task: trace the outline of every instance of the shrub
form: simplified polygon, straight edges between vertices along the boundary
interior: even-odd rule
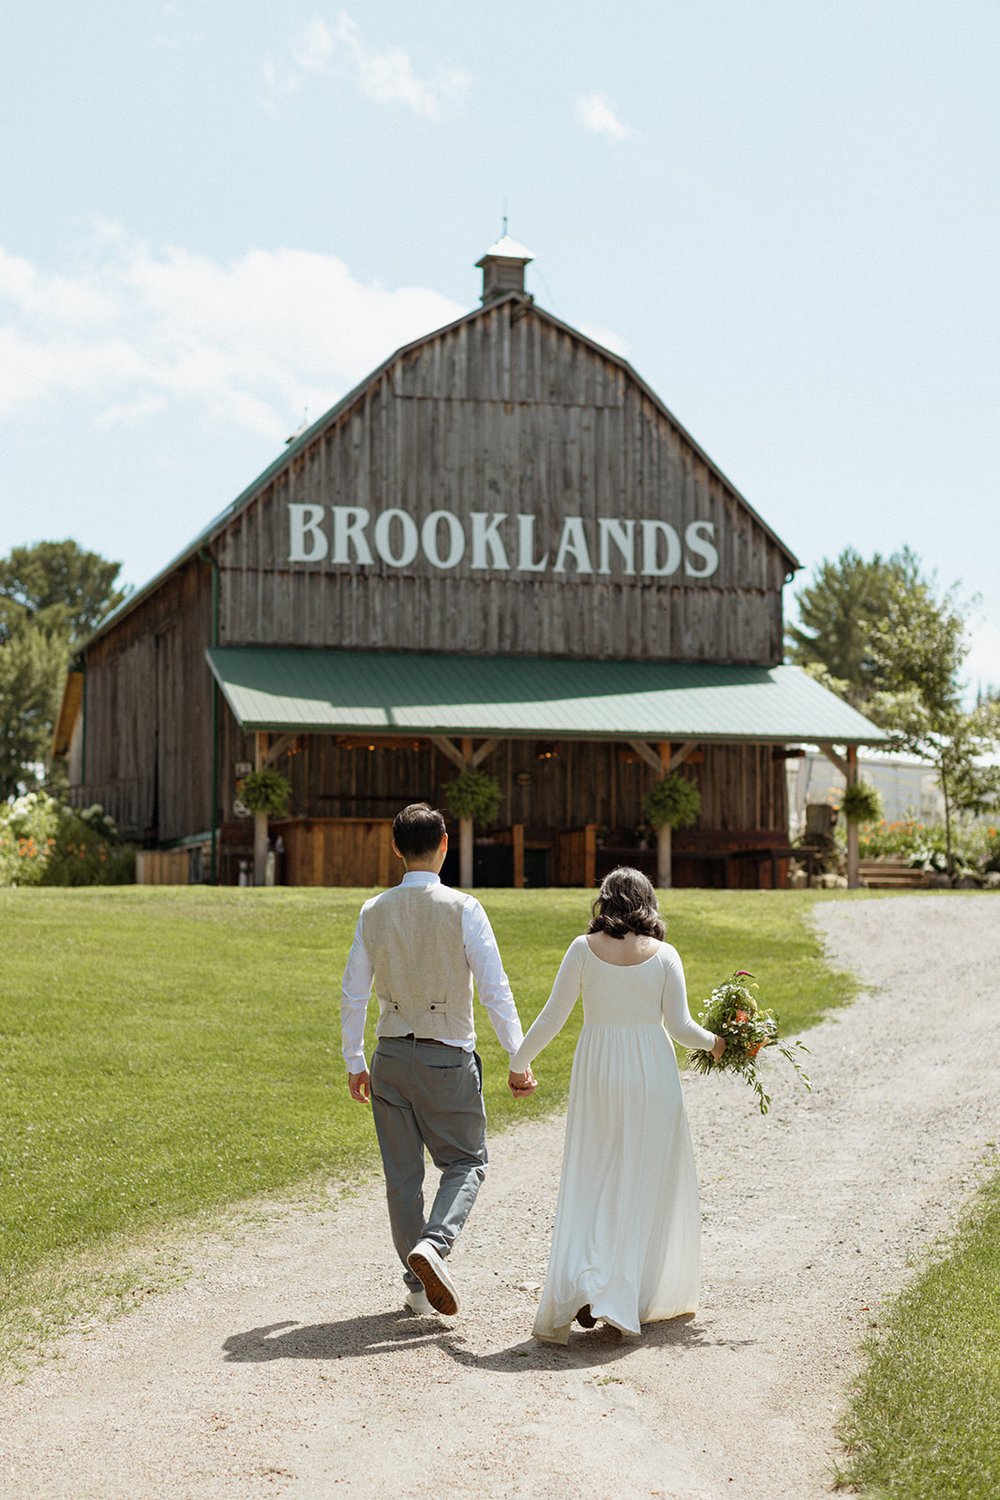
[[[114,820],[97,804],[82,810],[71,807],[44,792],[31,792],[0,807],[0,885],[17,886],[29,885],[70,886],[129,883],[134,879],[135,847],[121,842]]]
[[[943,873],[947,867],[945,830],[943,824],[925,824],[911,816],[899,820],[862,823],[859,830],[859,851],[862,858],[891,858],[904,859],[917,866]],[[977,821],[956,821],[953,825],[953,847],[957,874],[982,875],[991,870],[1000,870],[1000,829]],[[838,841],[843,845],[844,833],[838,828]]]
[[[488,824],[495,819],[503,798],[500,784],[495,777],[486,772],[472,768],[467,768],[459,773],[445,788],[445,800],[449,812],[454,819],[470,818],[479,823]]]
[[[645,797],[643,805],[645,814],[654,828],[659,829],[666,825],[679,828],[690,826],[696,822],[701,810],[701,795],[697,786],[687,778],[677,773],[671,773],[658,780]]]

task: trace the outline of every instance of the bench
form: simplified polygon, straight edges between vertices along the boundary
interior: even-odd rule
[[[929,873],[918,867],[913,866],[903,859],[878,858],[859,860],[859,877],[863,886],[873,889],[921,889],[929,887],[931,880]]]

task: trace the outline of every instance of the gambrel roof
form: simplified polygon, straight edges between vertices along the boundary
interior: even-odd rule
[[[170,563],[107,617],[81,649],[102,636],[158,588],[169,575],[204,551],[272,482],[370,392],[394,365],[468,324],[494,316],[501,309],[515,303],[525,314],[539,318],[622,371],[728,494],[747,513],[784,559],[789,573],[801,567],[801,563],[689,433],[660,398],[625,359],[542,308],[525,292],[513,291],[492,300],[457,319],[395,350],[392,354],[295,439]]]

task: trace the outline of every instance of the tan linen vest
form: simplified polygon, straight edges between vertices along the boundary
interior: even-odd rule
[[[374,971],[374,985],[379,1007],[378,1037],[414,1036],[472,1042],[475,1036],[473,1013],[473,978],[465,954],[462,929],[462,914],[470,897],[439,883],[428,885],[400,885],[381,894],[363,907],[362,938]]]

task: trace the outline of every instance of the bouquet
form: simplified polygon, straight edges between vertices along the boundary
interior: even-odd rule
[[[790,1062],[806,1088],[811,1091],[811,1083],[795,1055],[794,1049],[810,1051],[800,1040],[793,1047],[780,1039],[777,1020],[772,1011],[760,1008],[753,992],[758,988],[750,971],[737,971],[732,977],[715,988],[698,1017],[705,1028],[725,1038],[727,1047],[717,1062],[708,1050],[698,1048],[690,1053],[689,1062],[694,1071],[701,1073],[726,1071],[738,1074],[756,1093],[761,1114],[767,1113],[771,1100],[759,1076],[757,1058],[763,1048],[773,1047]]]

